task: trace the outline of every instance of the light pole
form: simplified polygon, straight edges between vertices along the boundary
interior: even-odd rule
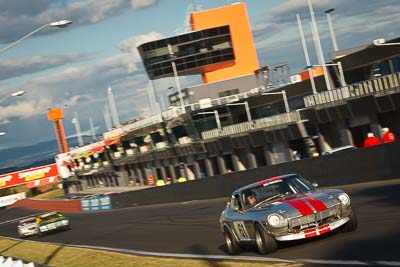
[[[386,40],[384,38],[381,38],[373,40],[373,45],[378,46],[389,46],[400,45],[400,43],[386,43]]]
[[[15,92],[4,97],[0,100],[0,104],[1,103],[7,99],[8,98],[12,96],[13,97],[17,97],[21,96],[25,94],[25,91],[21,90],[16,92]]]
[[[229,103],[225,105],[230,106],[243,105],[245,106],[247,118],[249,122],[252,122],[252,119],[248,103],[246,100],[244,103]]]
[[[83,146],[84,144],[83,139],[81,134],[81,130],[78,117],[77,112],[74,112],[74,117],[72,121],[72,122],[75,126],[75,128],[77,136],[79,146]]]
[[[15,46],[21,42],[28,38],[37,32],[42,30],[48,27],[53,27],[64,28],[68,26],[68,25],[72,23],[72,21],[68,20],[61,20],[59,21],[53,22],[45,24],[41,26],[35,30],[29,33],[16,41],[5,47],[1,49],[0,50],[0,54],[11,48]]]
[[[340,83],[342,87],[346,86],[347,84],[345,80],[345,78],[341,62],[339,61],[336,63],[329,63],[324,65],[327,66],[337,66],[338,68],[340,79]],[[307,66],[307,68],[317,67],[323,65],[310,65],[312,66]]]
[[[288,102],[286,92],[285,90],[280,91],[282,92],[277,92],[263,93],[260,95],[282,95],[283,101],[284,101],[285,109],[286,113],[289,113],[290,112],[290,108]]]
[[[178,95],[180,102],[180,104],[183,108],[184,104],[184,103],[181,92],[181,88],[178,74],[177,73],[176,65],[175,60],[176,57],[174,53],[173,52],[171,44],[168,43],[167,45],[172,67],[173,69],[174,76],[178,91]]]
[[[306,42],[304,37],[304,33],[300,16],[299,14],[296,14],[298,26],[300,34],[303,50],[305,57],[307,65],[311,65],[310,61],[307,47]],[[317,94],[317,92],[314,79],[313,70],[309,68],[308,71],[312,89],[313,94]]]
[[[317,54],[318,62],[323,67],[325,82],[326,82],[327,90],[331,90],[330,82],[329,77],[329,72],[328,74],[327,69],[325,66],[325,61],[321,43],[320,39],[316,20],[312,3],[312,0],[308,0],[308,4],[311,17],[311,23],[310,21],[311,26],[311,30],[313,37],[316,49]]]
[[[214,115],[216,120],[217,126],[218,129],[221,130],[221,124],[219,116],[218,110],[213,110],[215,111],[210,112],[212,111],[208,112],[200,112],[196,114],[212,114]]]
[[[336,38],[333,27],[332,20],[331,12],[332,12],[336,9],[332,8],[330,9],[325,11],[327,19],[329,29],[333,46],[334,50],[335,51],[339,51],[338,46]]]

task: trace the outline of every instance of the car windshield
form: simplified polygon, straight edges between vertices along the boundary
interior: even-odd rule
[[[297,175],[292,176],[264,183],[244,191],[243,191],[242,195],[243,199],[246,209],[259,207],[272,201],[277,199],[295,194],[303,194],[315,189],[307,180],[302,177]]]
[[[45,221],[50,220],[57,218],[63,217],[64,216],[60,213],[52,213],[54,214],[50,214],[42,217],[40,218]]]
[[[35,218],[29,218],[31,219],[27,219],[23,221],[19,222],[20,227],[21,226],[24,226],[28,224],[35,223]]]

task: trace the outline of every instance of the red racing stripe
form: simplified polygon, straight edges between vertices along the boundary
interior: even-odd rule
[[[317,212],[323,211],[323,210],[327,209],[326,205],[323,202],[316,198],[312,197],[305,197],[304,199],[308,201],[313,207]]]
[[[298,210],[302,215],[303,216],[313,214],[313,210],[303,201],[299,199],[291,199],[283,202],[287,203]]]
[[[270,178],[257,182],[259,185],[264,185],[264,184],[274,181],[283,179],[282,178],[282,176],[278,176]]]

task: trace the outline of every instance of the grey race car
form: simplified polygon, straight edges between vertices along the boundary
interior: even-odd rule
[[[317,190],[314,185],[298,174],[289,174],[268,179],[240,188],[233,193],[225,209],[220,215],[220,226],[225,238],[229,254],[235,254],[239,252],[242,245],[255,244],[260,254],[273,253],[277,248],[277,241],[288,241],[308,238],[321,235],[340,227],[346,232],[352,231],[357,228],[357,218],[354,210],[351,206],[350,198],[344,191],[333,189]]]

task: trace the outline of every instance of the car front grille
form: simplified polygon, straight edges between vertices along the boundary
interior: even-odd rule
[[[289,220],[289,229],[294,229],[292,228],[300,227],[300,229],[305,229],[310,227],[314,227],[316,224],[320,225],[326,223],[339,217],[340,213],[340,205],[337,205],[317,213],[299,217],[293,218]]]

